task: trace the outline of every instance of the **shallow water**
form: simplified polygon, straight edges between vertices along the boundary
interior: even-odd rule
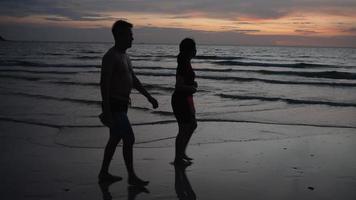
[[[231,120],[281,123],[326,126],[345,127],[356,127],[356,49],[348,48],[323,48],[212,46],[198,45],[198,53],[192,64],[196,72],[199,90],[195,97],[197,116],[199,120],[215,119],[221,121]],[[1,58],[0,63],[0,94],[3,99],[0,104],[1,119],[17,120],[35,123],[41,123],[54,126],[101,126],[97,116],[100,112],[100,100],[99,81],[101,58],[111,44],[107,43],[25,42],[5,42],[0,45]],[[135,45],[129,51],[134,67],[134,71],[151,93],[158,99],[160,106],[157,110],[152,111],[148,102],[134,91],[132,95],[133,104],[131,120],[136,123],[173,120],[170,99],[174,87],[177,49],[177,45]],[[147,117],[138,117],[133,110],[148,110]],[[271,118],[267,121],[265,116],[272,112]],[[303,120],[313,116],[313,120]],[[320,115],[327,112],[327,116]],[[299,112],[293,112],[296,108]]]

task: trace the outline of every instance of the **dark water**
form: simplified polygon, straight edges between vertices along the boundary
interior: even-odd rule
[[[322,48],[213,46],[197,45],[198,53],[192,64],[196,72],[199,90],[195,98],[198,119],[204,120],[235,120],[280,123],[355,127],[356,109],[356,49],[348,48]],[[0,104],[0,117],[4,120],[16,120],[34,123],[41,123],[56,126],[100,126],[97,116],[100,112],[100,98],[99,81],[101,58],[111,44],[107,43],[71,43],[49,42],[1,42],[0,47],[0,93],[2,100]],[[135,45],[129,51],[134,67],[134,71],[148,89],[160,101],[160,108],[155,111],[149,110],[150,105],[134,91],[133,96],[133,115],[148,110],[149,116],[135,119],[137,123],[172,120],[172,110],[170,106],[170,96],[173,91],[175,78],[176,58],[179,48],[175,45]],[[312,120],[305,119],[314,114]],[[271,112],[271,118],[261,116],[268,116]]]

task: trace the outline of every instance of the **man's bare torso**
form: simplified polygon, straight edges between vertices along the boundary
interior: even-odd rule
[[[102,67],[112,67],[111,71],[110,94],[110,98],[114,100],[127,101],[128,103],[130,93],[133,86],[133,74],[131,62],[128,55],[126,53],[122,53],[113,47],[105,54],[103,58],[103,62]],[[103,77],[106,78],[108,77]]]

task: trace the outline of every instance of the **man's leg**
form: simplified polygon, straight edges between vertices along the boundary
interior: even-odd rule
[[[115,134],[113,130],[110,130],[110,136],[107,144],[106,145],[104,152],[104,156],[101,169],[99,175],[99,181],[117,181],[123,179],[120,177],[111,175],[110,173],[109,175],[109,167],[113,156],[115,152],[117,146],[121,139],[121,137],[116,134]]]
[[[120,141],[121,138],[117,136],[112,136],[114,135],[110,134],[110,137],[106,145],[104,152],[104,156],[100,173],[108,173],[109,167],[110,164],[113,156],[115,152],[117,146]]]
[[[125,133],[125,136],[123,136],[123,155],[125,163],[128,173],[129,177],[134,176],[135,176],[135,174],[133,166],[133,145],[135,141],[135,139],[132,130],[130,130],[129,133]]]
[[[135,173],[133,165],[133,145],[135,141],[134,133],[133,132],[130,122],[127,120],[128,131],[127,132],[123,134],[123,155],[125,163],[128,173],[128,183],[132,185],[140,186],[144,186],[148,184],[149,183],[148,181],[144,181],[138,178],[136,174]]]

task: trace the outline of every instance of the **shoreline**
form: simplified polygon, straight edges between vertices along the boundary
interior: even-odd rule
[[[168,199],[176,199],[179,192],[175,191],[175,178],[182,176],[186,178],[181,187],[193,192],[198,199],[212,200],[217,199],[337,199],[349,200],[356,198],[356,193],[353,189],[356,185],[356,159],[353,155],[356,149],[356,136],[352,130],[341,129],[294,127],[282,128],[275,125],[235,124],[227,122],[215,123],[201,122],[188,148],[188,153],[195,159],[193,165],[182,171],[175,169],[170,163],[174,154],[174,139],[170,139],[148,143],[139,144],[148,138],[153,139],[163,133],[168,137],[175,137],[176,126],[170,124],[137,126],[134,129],[138,143],[135,144],[134,157],[135,168],[139,176],[150,181],[146,189],[151,193],[137,191],[136,200],[143,199],[149,200]],[[0,121],[1,178],[0,196],[6,199],[83,199],[94,200],[100,199],[109,194],[115,199],[127,199],[132,198],[133,188],[128,187],[126,180],[126,172],[121,153],[121,147],[117,149],[112,165],[111,172],[124,177],[123,181],[102,187],[97,182],[97,175],[101,162],[102,153],[108,134],[106,128],[69,128],[59,129],[19,123]],[[62,142],[67,144],[75,143],[85,146],[100,145],[100,148],[63,147],[57,142]],[[235,138],[261,138],[257,140],[235,142],[228,142],[226,138],[231,140]],[[200,142],[210,140],[223,142],[204,144]],[[296,137],[280,139],[277,138],[297,134],[301,134]],[[324,132],[329,129],[329,133]]]

